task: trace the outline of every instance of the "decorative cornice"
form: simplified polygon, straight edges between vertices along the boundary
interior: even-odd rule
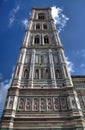
[[[47,45],[37,45],[39,46],[35,45],[31,45],[29,46],[23,46],[19,49],[24,49],[22,48],[29,49],[53,49],[57,50],[62,48],[63,50],[63,47],[58,45],[59,46],[55,45],[57,46]]]
[[[85,75],[71,75],[72,78],[85,78]]]
[[[42,7],[33,7],[32,10],[51,10],[51,7],[44,7],[46,8]]]
[[[40,22],[38,21],[42,22],[45,21],[43,22],[47,22],[54,21],[54,19],[50,18],[52,19],[44,19],[40,20],[38,19],[30,18],[29,21],[33,20],[31,21],[36,22],[36,21]]]

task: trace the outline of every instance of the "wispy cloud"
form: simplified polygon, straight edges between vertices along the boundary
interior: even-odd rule
[[[80,66],[81,68],[85,68],[85,64],[82,63]]]
[[[12,72],[12,76],[10,80],[6,80],[2,82],[0,82],[0,114],[2,113],[4,106],[7,94],[8,88],[10,87],[12,80],[14,72],[13,74]],[[0,115],[0,116],[1,116],[2,115]]]
[[[16,18],[16,15],[20,8],[19,4],[18,6],[17,4],[16,8],[15,8],[10,12],[9,23],[11,26],[13,24]]]
[[[55,22],[56,25],[57,23],[58,27],[58,33],[60,33],[64,27],[65,27],[67,22],[69,19],[64,13],[63,15],[63,9],[59,7],[54,6],[50,9],[52,9],[52,15]]]
[[[21,21],[23,26],[26,28],[28,23],[28,19],[26,17],[25,19]]]
[[[79,54],[79,58],[80,56],[84,58],[85,58],[85,49],[80,49],[82,50],[77,50],[76,53],[77,57]],[[72,52],[75,53],[75,50]]]
[[[74,65],[68,58],[67,56],[66,58],[66,62],[70,73],[73,73],[74,71]]]
[[[6,99],[7,91],[10,86],[11,82],[10,80],[7,80],[0,83],[0,113],[2,113],[4,106],[5,101]]]

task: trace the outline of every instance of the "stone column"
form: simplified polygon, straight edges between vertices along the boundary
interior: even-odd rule
[[[19,89],[16,89],[15,95],[14,98],[12,110],[10,123],[9,124],[9,129],[13,129],[14,122],[13,124],[13,122],[15,117],[17,105],[18,101]]]
[[[54,65],[53,60],[52,51],[53,50],[49,49],[49,57],[50,69],[51,77],[52,83],[54,87],[57,87],[55,75]]]
[[[17,80],[18,83],[18,87],[17,85],[18,89],[20,87],[20,83],[23,72],[24,60],[25,60],[26,52],[26,48],[23,48],[24,50],[22,57],[22,59],[20,65],[19,73],[18,78],[18,82]],[[13,85],[13,87],[14,87],[14,86]],[[15,85],[15,87],[16,87],[16,86]]]
[[[33,49],[32,52],[31,61],[30,72],[29,77],[31,85],[32,89],[33,87],[33,83],[34,75],[34,71],[35,59],[35,49]]]
[[[63,77],[62,78],[67,79],[69,80],[65,82],[69,82],[67,83],[69,86],[73,86],[72,80],[69,72],[67,66],[64,54],[62,49],[63,48],[59,49],[58,55],[59,59],[59,63],[62,70],[62,75]]]

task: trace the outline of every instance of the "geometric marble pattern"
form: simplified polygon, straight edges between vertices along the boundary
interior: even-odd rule
[[[56,97],[52,96],[48,97],[49,96],[44,97],[46,96],[43,97],[39,96],[40,97],[36,96],[37,97],[29,96],[22,96],[18,98],[17,110],[20,111],[33,111],[37,112],[41,111],[45,112],[44,111],[52,112],[55,111],[53,112],[60,111],[66,111],[68,108],[70,111],[70,107],[67,105],[70,103],[67,103],[68,97],[58,96],[54,96]],[[72,100],[74,106],[75,101],[76,100]]]

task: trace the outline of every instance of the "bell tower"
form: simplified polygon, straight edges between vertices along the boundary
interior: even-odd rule
[[[80,104],[78,98],[77,93],[73,85],[70,73],[69,73],[65,57],[64,50],[60,41],[51,13],[51,8],[32,8],[32,13],[28,24],[20,51],[19,57],[17,62],[15,71],[11,86],[8,91],[7,99],[3,113],[1,125],[1,130],[6,130],[4,129],[11,130],[84,130],[84,127],[83,116]]]

